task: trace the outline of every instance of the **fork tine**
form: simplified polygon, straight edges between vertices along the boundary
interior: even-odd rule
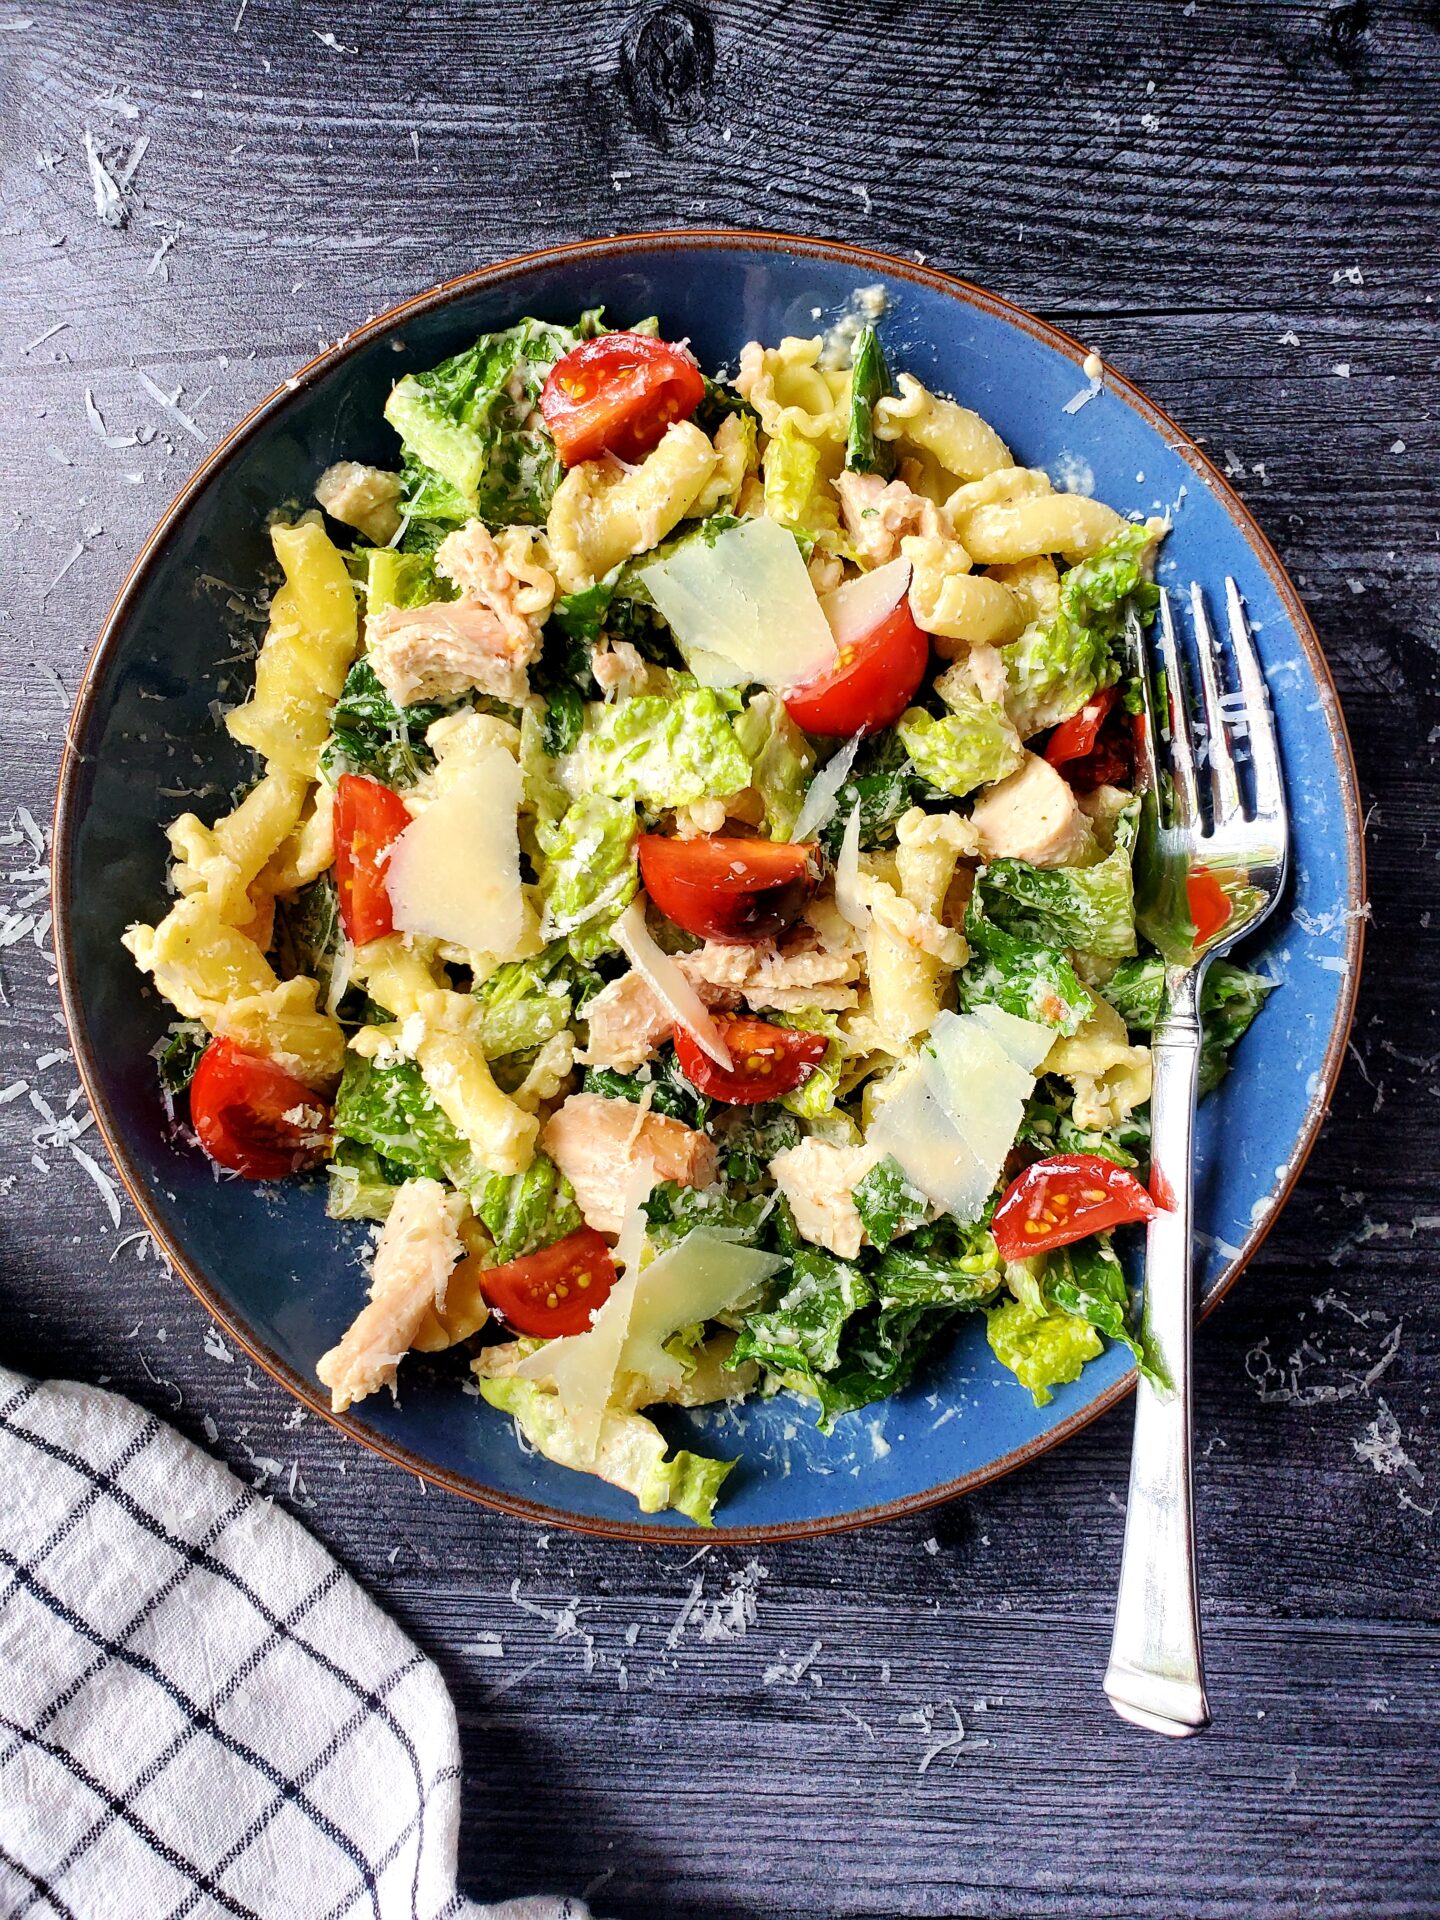
[[[1283,819],[1285,806],[1274,723],[1268,693],[1239,588],[1233,577],[1226,577],[1227,622],[1230,641],[1237,663],[1239,681],[1244,700],[1252,762],[1257,820],[1272,823]]]
[[[1185,682],[1182,673],[1168,591],[1161,588],[1159,608],[1160,650],[1165,671],[1173,786],[1180,823],[1189,824],[1200,820],[1198,788]]]
[[[1215,826],[1227,825],[1241,815],[1241,804],[1236,764],[1225,717],[1217,666],[1216,645],[1200,584],[1191,584],[1191,608],[1201,675]]]

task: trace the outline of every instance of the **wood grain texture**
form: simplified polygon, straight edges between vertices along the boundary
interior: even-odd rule
[[[1440,7],[1420,0],[1036,0],[1030,7],[776,0],[508,8],[449,0],[11,2],[0,9],[0,392],[9,426],[0,656],[0,833],[17,807],[46,819],[70,693],[123,566],[202,450],[139,379],[174,393],[208,443],[321,343],[437,278],[563,237],[693,223],[771,225],[920,254],[1066,325],[1149,391],[1218,455],[1302,586],[1342,689],[1370,814],[1371,947],[1352,1056],[1315,1158],[1259,1258],[1199,1340],[1198,1479],[1214,1732],[1174,1748],[1120,1726],[1099,1695],[1126,1479],[1123,1409],[1034,1467],[928,1518],[845,1538],[747,1553],[549,1537],[424,1489],[317,1425],[230,1350],[64,1152],[51,1151],[30,1088],[58,1112],[73,1090],[43,933],[0,951],[0,1088],[27,1086],[1,1108],[0,1296],[5,1360],[44,1373],[103,1379],[161,1411],[297,1511],[442,1664],[460,1711],[467,1761],[464,1884],[479,1897],[556,1886],[623,1920],[773,1916],[1432,1916],[1440,1912],[1440,1624],[1437,1620],[1440,1347],[1440,907],[1437,288]],[[119,162],[145,137],[121,229],[96,220],[84,130]],[[24,837],[4,849],[4,905],[36,892]]]

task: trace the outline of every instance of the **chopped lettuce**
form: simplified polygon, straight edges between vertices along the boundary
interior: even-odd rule
[[[770,1195],[741,1196],[721,1185],[705,1189],[694,1189],[666,1181],[656,1185],[644,1204],[650,1242],[657,1250],[664,1251],[698,1229],[751,1246],[759,1246],[768,1216],[774,1210]]]
[[[1104,958],[1120,958],[1136,954],[1132,853],[1139,803],[1133,801],[1119,818],[1114,848],[1099,863],[1083,868],[1041,869],[1015,858],[996,859],[983,869],[978,883],[986,913],[1005,930],[1045,945],[1064,947]]]
[[[792,532],[817,539],[823,536],[832,547],[839,538],[838,509],[821,470],[820,445],[797,431],[788,421],[782,421],[778,431],[769,438],[762,458],[764,513]]]
[[[1047,1257],[1044,1276],[1045,1298],[1066,1312],[1079,1317],[1097,1331],[1127,1346],[1134,1356],[1139,1370],[1154,1384],[1164,1389],[1170,1385],[1156,1352],[1132,1331],[1130,1320],[1130,1293],[1122,1266],[1112,1250],[1107,1237],[1099,1236],[1056,1250]]]
[[[1060,1153],[1092,1153],[1130,1170],[1140,1166],[1148,1147],[1148,1109],[1129,1115],[1119,1127],[1104,1130],[1077,1125],[1067,1103],[1071,1097],[1068,1088],[1062,1094],[1058,1080],[1047,1079],[1028,1103],[1018,1140],[1037,1149],[1042,1156]]]
[[[933,787],[958,797],[1003,778],[1018,768],[1024,756],[1018,734],[1003,707],[985,702],[975,695],[958,691],[952,698],[952,710],[938,717],[914,707],[903,714],[897,726],[899,736],[919,775]]]
[[[960,1010],[969,1011],[982,1004],[994,1004],[1018,1017],[1055,1028],[1059,1034],[1072,1035],[1093,1011],[1093,1000],[1059,946],[1045,946],[1006,931],[985,915],[979,889],[975,891],[967,910],[965,933],[972,956],[956,977]]]
[[[894,470],[894,449],[891,443],[879,440],[874,433],[874,411],[876,403],[893,392],[893,384],[889,368],[875,328],[867,325],[857,335],[853,349],[849,420],[845,464],[848,469],[890,477]]]
[[[557,821],[538,820],[536,834],[543,857],[539,877],[543,938],[568,937],[577,958],[590,959],[608,943],[608,927],[634,896],[638,885],[638,864],[635,846],[637,826],[633,804],[589,792],[571,805]]]
[[[154,1052],[162,1093],[172,1102],[175,1095],[187,1090],[210,1039],[209,1033],[199,1021],[177,1020],[172,1022]]]
[[[831,1372],[786,1381],[816,1398],[820,1405],[819,1429],[830,1433],[839,1415],[856,1410],[897,1393],[906,1385],[923,1355],[951,1322],[953,1315],[923,1306],[887,1310],[878,1308],[859,1313],[846,1331],[840,1362]]]
[[[804,1082],[793,1091],[783,1096],[779,1104],[786,1110],[804,1119],[814,1120],[832,1111],[835,1105],[843,1063],[839,1039],[840,1030],[837,1016],[817,1009],[805,1009],[789,1013],[771,1014],[773,1024],[801,1031],[825,1034],[830,1042],[826,1054]]]
[[[889,1245],[873,1274],[882,1309],[918,1306],[974,1309],[992,1299],[1003,1283],[1004,1271],[994,1239],[983,1222],[964,1228],[951,1218],[946,1217],[929,1224],[921,1223],[903,1245]]]
[[[470,1190],[473,1208],[493,1239],[497,1264],[523,1256],[576,1232],[583,1223],[570,1183],[543,1151],[537,1151],[528,1168],[516,1175],[481,1174]]]
[[[345,772],[367,775],[394,789],[408,788],[435,765],[434,755],[424,741],[429,726],[452,710],[455,703],[416,703],[400,709],[393,704],[369,662],[362,657],[351,667],[331,717],[331,736],[321,751],[321,769],[333,784]]]
[[[401,1058],[384,1065],[348,1050],[334,1106],[332,1125],[336,1137],[370,1147],[403,1176],[446,1180],[468,1192],[484,1174],[476,1167],[470,1148],[432,1097],[415,1063]]]
[[[572,1017],[575,998],[567,943],[558,940],[530,959],[505,963],[473,990],[483,1010],[480,1031],[483,1050],[490,1060],[535,1049],[566,1028]]]
[[[350,1139],[336,1141],[332,1158],[327,1167],[327,1190],[326,1211],[330,1218],[382,1220],[388,1216],[398,1188],[388,1177],[388,1170],[375,1150]]]
[[[1148,621],[1158,603],[1158,593],[1143,572],[1143,557],[1154,541],[1148,526],[1129,526],[1098,553],[1068,569],[1060,583],[1060,612],[1048,622],[1034,624],[1004,650],[1009,686],[1008,703],[1022,738],[1072,716],[1099,688],[1114,682],[1120,670],[1113,651],[1131,614]]]
[[[582,340],[601,331],[599,312],[590,312],[573,329],[525,319],[504,331],[482,336],[473,347],[427,371],[402,377],[390,394],[384,412],[405,446],[404,507],[410,517],[459,523],[476,514],[492,527],[542,523],[563,471],[551,437],[535,422],[540,392],[555,362]]]
[[[1215,960],[1206,971],[1201,994],[1202,1034],[1199,1089],[1203,1094],[1218,1085],[1228,1069],[1229,1052],[1251,1024],[1276,982],[1225,960]],[[1158,956],[1148,954],[1124,960],[1104,986],[1104,994],[1132,1031],[1151,1032],[1159,1018],[1163,995],[1164,963]]]
[[[516,1376],[481,1377],[477,1380],[481,1396],[492,1406],[512,1417],[528,1444],[555,1463],[592,1474],[632,1494],[645,1514],[673,1508],[704,1528],[712,1526],[718,1490],[736,1462],[710,1460],[681,1449],[667,1458],[667,1443],[657,1427],[642,1414],[611,1408],[602,1417],[596,1453],[588,1458],[570,1430],[559,1396],[536,1382]]]
[[[728,1180],[749,1186],[766,1182],[769,1161],[778,1153],[799,1144],[805,1132],[797,1118],[776,1103],[763,1103],[753,1106],[719,1106],[709,1124],[708,1131],[719,1150],[722,1175]]]
[[[274,931],[275,957],[283,978],[302,975],[315,979],[319,985],[319,1003],[324,1006],[330,991],[332,979],[344,945],[337,888],[332,872],[325,873],[287,899],[277,899]]]
[[[1085,1363],[1104,1350],[1100,1334],[1087,1321],[1059,1308],[1050,1309],[1029,1299],[1011,1298],[987,1311],[987,1338],[994,1355],[1031,1392],[1037,1407],[1050,1403],[1052,1387],[1078,1379]]]
[[[885,1250],[896,1237],[911,1231],[929,1218],[932,1208],[928,1197],[915,1188],[896,1161],[888,1155],[872,1168],[854,1188],[852,1198],[871,1242],[878,1249]]]
[[[779,694],[764,690],[750,697],[743,712],[732,721],[734,734],[751,765],[751,782],[760,794],[765,809],[764,826],[769,839],[787,842],[799,817],[816,756],[802,732],[791,719]]]
[[[389,547],[357,547],[349,556],[352,572],[360,565],[366,613],[373,614],[388,608],[408,609],[454,598],[456,589],[434,568],[432,553],[423,552],[412,553]]]
[[[652,1109],[698,1130],[706,1126],[711,1104],[691,1083],[682,1072],[672,1047],[668,1045],[634,1074],[623,1074],[613,1069],[587,1068],[584,1080],[584,1090],[612,1098],[622,1098],[639,1104],[649,1088]]]
[[[836,858],[849,817],[858,805],[860,812],[860,846],[865,851],[894,845],[896,821],[915,804],[942,797],[917,771],[897,729],[886,729],[863,741],[848,776],[837,794],[835,812],[819,837],[830,858]]]
[[[874,1299],[873,1287],[859,1268],[809,1245],[794,1254],[787,1288],[772,1309],[747,1314],[732,1358],[735,1364],[749,1357],[779,1373],[809,1376],[833,1369],[839,1362],[841,1336],[850,1317]]]
[[[653,808],[676,807],[710,797],[725,797],[750,785],[752,766],[736,736],[725,701],[712,689],[696,686],[666,696],[638,696],[610,706],[591,706],[577,756],[576,784],[587,794],[607,795],[614,800],[638,800]]]

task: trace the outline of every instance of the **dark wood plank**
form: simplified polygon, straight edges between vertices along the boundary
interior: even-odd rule
[[[1436,1546],[1440,1198],[1435,729],[1440,728],[1434,280],[1440,9],[1419,0],[1177,0],[828,6],[819,0],[504,9],[412,1],[32,4],[0,15],[3,107],[0,386],[11,428],[0,646],[0,828],[19,805],[43,822],[75,676],[129,556],[202,449],[147,394],[140,373],[175,391],[209,443],[321,342],[438,277],[571,234],[722,221],[843,235],[930,259],[1058,320],[1139,382],[1218,454],[1304,588],[1343,693],[1368,804],[1374,927],[1353,1056],[1316,1156],[1253,1269],[1201,1336],[1198,1464],[1215,1733],[1171,1749],[1114,1723],[1098,1693],[1121,1522],[1127,1437],[1122,1410],[1033,1468],[929,1518],[842,1539],[760,1550],[641,1549],[534,1531],[436,1494],[351,1448],[218,1342],[204,1314],[62,1154],[37,1170],[29,1094],[1,1106],[0,1296],[7,1362],[110,1383],[154,1407],[295,1509],[439,1660],[456,1694],[468,1764],[463,1868],[477,1896],[557,1885],[616,1915],[1397,1916],[1440,1912]],[[58,1110],[75,1084],[60,1032],[48,954],[27,941],[0,953],[0,1090],[22,1078]],[[98,223],[81,140],[87,125],[117,154],[147,136],[123,230]],[[87,388],[110,434],[146,433],[145,445],[105,446],[85,410]],[[956,1709],[969,1737],[919,1768]],[[4,873],[32,865],[24,843],[4,849]]]

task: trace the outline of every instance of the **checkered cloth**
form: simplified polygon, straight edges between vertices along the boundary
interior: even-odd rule
[[[455,1888],[460,1766],[455,1715],[439,1673],[296,1522],[157,1419],[116,1395],[75,1383],[38,1384],[0,1368],[0,1915],[15,1920],[404,1920],[588,1920],[581,1903],[534,1899],[478,1908]]]

